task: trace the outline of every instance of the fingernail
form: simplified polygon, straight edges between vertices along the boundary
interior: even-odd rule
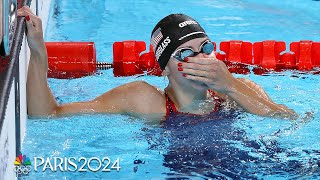
[[[179,71],[183,71],[183,68],[179,67],[178,70]]]
[[[181,67],[182,65],[182,63],[178,63],[178,66]]]
[[[183,73],[182,76],[184,77],[188,76],[187,75]]]
[[[26,19],[28,22],[30,19],[30,18],[27,14]]]
[[[185,59],[184,57],[184,61],[187,62],[188,60],[187,56]]]

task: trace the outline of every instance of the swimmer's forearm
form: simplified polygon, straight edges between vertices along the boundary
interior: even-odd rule
[[[296,113],[285,106],[276,104],[270,99],[264,95],[260,92],[259,92],[257,88],[250,86],[238,79],[234,79],[233,86],[227,95],[237,102],[237,104],[241,107],[246,111],[250,113],[262,116],[276,117],[293,119],[296,117]]]
[[[47,53],[45,47],[42,49],[38,49],[38,52],[31,51],[31,55],[30,57],[28,73],[27,82],[27,95],[28,115],[32,117],[37,117],[46,116],[50,115],[54,113],[58,105],[48,85],[47,80],[47,76],[48,62]]]

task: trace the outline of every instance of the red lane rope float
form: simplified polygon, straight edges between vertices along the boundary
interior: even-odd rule
[[[93,42],[46,42],[47,51],[48,55],[48,78],[77,78],[90,75],[96,73],[97,69],[107,69],[112,68],[112,63],[96,62],[96,51],[95,46]]]
[[[138,74],[142,74],[146,71],[148,75],[161,75],[161,70],[158,64],[156,63],[155,56],[152,49],[151,45],[150,44],[149,51],[150,52],[145,53],[141,53],[146,50],[146,43],[142,41],[124,41],[122,42],[115,42],[113,45],[113,67],[114,67],[113,71],[115,76],[129,76]]]
[[[48,77],[61,78],[77,78],[93,74],[100,69],[108,69],[113,68],[114,76],[130,76],[138,74],[161,75],[161,70],[159,66],[156,62],[154,54],[151,45],[148,52],[144,52],[146,49],[146,43],[142,41],[123,41],[113,43],[113,63],[96,62],[96,50],[93,42],[46,42],[49,66]],[[249,42],[232,40],[220,43],[220,52],[216,52],[216,58],[225,62],[230,72],[241,74],[246,74],[250,73],[250,66],[253,67],[252,71],[256,74],[261,74],[271,70],[278,71],[289,69],[294,69],[304,71],[310,71],[315,68],[320,66],[320,42],[304,41],[294,42],[290,43],[290,51],[286,53],[286,42],[271,40],[253,43]]]

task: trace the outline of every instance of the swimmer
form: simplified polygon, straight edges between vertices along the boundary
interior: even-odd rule
[[[163,91],[145,82],[141,81],[133,82],[119,86],[89,101],[83,102],[76,102],[65,104],[58,104],[49,87],[47,80],[48,60],[46,47],[44,42],[41,19],[32,13],[33,12],[26,6],[18,10],[18,16],[24,16],[26,20],[28,45],[31,53],[28,72],[27,85],[27,97],[28,113],[29,117],[43,117],[50,116],[57,117],[82,113],[95,113],[124,114],[141,118],[164,120],[166,116],[179,113],[202,115],[206,114],[215,113],[227,106],[233,105],[249,113],[261,116],[280,118],[297,119],[297,114],[286,106],[275,103],[271,99],[259,85],[247,79],[241,78],[235,78],[228,70],[224,62],[216,59],[211,41],[206,33],[196,20],[184,14],[171,14],[160,20],[154,28],[151,34],[151,43],[155,52],[156,59],[163,71],[163,75],[168,77],[169,81],[168,85]]]

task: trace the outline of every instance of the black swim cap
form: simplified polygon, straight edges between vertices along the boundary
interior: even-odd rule
[[[171,14],[162,19],[158,23],[154,28],[152,32],[151,39],[151,44],[153,48],[156,58],[162,70],[164,70],[169,60],[171,55],[176,49],[178,47],[182,44],[192,39],[206,37],[208,37],[203,29],[199,24],[199,23],[192,18],[186,15],[182,14]]]

